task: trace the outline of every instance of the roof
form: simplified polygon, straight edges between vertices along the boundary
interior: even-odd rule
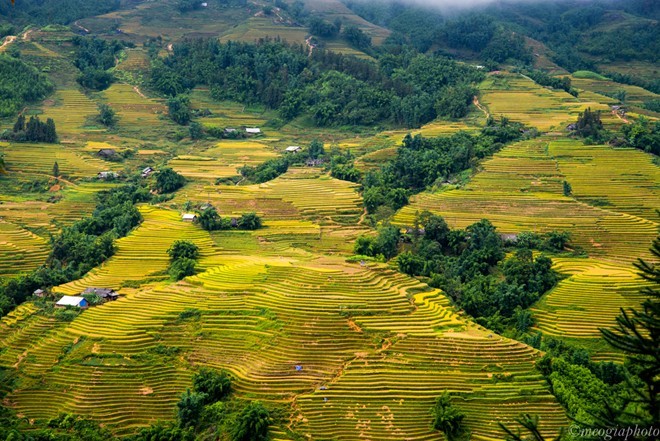
[[[44,292],[44,290],[42,289],[38,289],[33,292],[34,296],[35,295],[43,294]]]
[[[86,306],[87,302],[85,298],[77,296],[68,296],[64,295],[56,304],[56,305],[63,306]]]
[[[290,146],[286,148],[285,151],[289,152],[293,152],[298,151],[302,148],[299,146]]]
[[[100,155],[115,155],[116,153],[117,152],[113,149],[100,149],[98,153]]]
[[[118,177],[118,175],[116,172],[110,171],[104,171],[98,173],[98,176],[103,178],[112,177]]]
[[[153,171],[153,168],[151,167],[147,167],[142,170],[142,173],[147,173]]]
[[[261,129],[259,128],[247,128],[244,130],[248,133],[251,133],[256,134],[261,133]]]
[[[185,220],[193,220],[197,218],[196,214],[188,213],[186,213],[182,215],[182,219]]]
[[[115,293],[113,289],[109,288],[105,288],[89,287],[83,291],[82,295],[89,294],[95,294],[102,298],[113,297],[118,297],[118,294]]]

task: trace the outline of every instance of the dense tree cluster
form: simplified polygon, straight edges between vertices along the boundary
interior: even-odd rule
[[[633,124],[626,124],[621,127],[621,132],[624,138],[625,144],[655,155],[660,155],[660,122],[657,121],[653,122],[644,117],[640,117]]]
[[[582,138],[586,138],[591,142],[600,142],[605,139],[606,135],[600,116],[600,111],[593,111],[588,107],[584,112],[580,113],[572,131],[573,134]]]
[[[160,193],[171,193],[177,190],[185,185],[186,179],[171,168],[169,167],[164,167],[157,172],[156,175],[155,189]]]
[[[522,136],[522,126],[502,118],[498,123],[491,119],[479,135],[472,135],[462,132],[448,137],[426,138],[419,135],[414,136],[407,135],[398,149],[396,157],[378,170],[368,172],[362,180],[364,204],[369,213],[375,213],[382,205],[396,210],[407,204],[408,196],[421,191],[437,183],[446,182],[451,176],[475,166],[477,161],[497,151],[506,143],[518,139]]]
[[[177,281],[189,276],[194,275],[196,262],[199,256],[199,249],[193,242],[182,240],[176,240],[167,251],[170,258],[170,264],[168,270],[168,272],[173,279]]]
[[[348,41],[350,45],[359,50],[366,51],[370,49],[372,45],[372,41],[370,37],[363,31],[355,25],[349,25],[345,26],[342,32],[342,37]]]
[[[183,125],[187,125],[191,121],[192,117],[192,113],[190,109],[190,101],[188,97],[183,95],[179,95],[177,96],[171,97],[167,100],[168,112],[171,119],[178,124]]]
[[[22,0],[17,2],[15,7],[9,2],[0,2],[0,18],[5,18],[14,25],[37,24],[43,25],[48,24],[67,24],[82,18],[103,14],[117,9],[120,5],[120,0]]]
[[[163,424],[159,423],[143,429],[136,435],[129,437],[129,441],[147,441],[162,440],[191,441],[212,433],[214,437],[234,441],[266,441],[268,437],[268,428],[272,421],[271,412],[261,403],[257,401],[246,401],[231,399],[231,379],[227,371],[218,371],[207,368],[203,368],[193,376],[193,389],[182,394],[180,400],[177,404],[177,423]]]
[[[464,230],[451,230],[442,217],[424,212],[417,216],[414,226],[403,237],[398,228],[393,226],[380,226],[377,236],[359,236],[353,249],[356,254],[388,259],[397,255],[402,248],[407,249],[397,257],[399,270],[410,275],[427,277],[432,286],[439,287],[458,305],[484,325],[499,332],[512,328],[525,333],[532,324],[531,316],[526,310],[558,281],[558,276],[552,269],[552,261],[544,255],[533,257],[532,246],[554,252],[562,252],[568,238],[562,233],[551,233],[544,237],[531,233],[523,234],[520,241],[508,245],[515,251],[511,257],[505,259],[507,249],[505,243],[491,223],[483,220],[468,227]]]
[[[72,42],[76,48],[76,53],[74,64],[81,72],[77,80],[83,87],[95,90],[103,90],[108,88],[114,80],[114,76],[108,70],[114,67],[117,54],[123,49],[125,43],[115,40],[109,41],[95,38],[77,37],[73,37]]]
[[[572,95],[577,97],[578,93],[571,85],[571,79],[567,76],[561,77],[552,76],[543,71],[533,69],[525,71],[526,75],[539,85],[562,90]]]
[[[141,222],[142,218],[134,203],[148,201],[151,197],[147,188],[129,185],[98,193],[98,205],[92,215],[62,229],[61,233],[51,238],[52,250],[45,265],[28,274],[4,281],[0,286],[0,313],[3,315],[22,302],[37,289],[62,284],[79,278],[114,254],[115,249],[114,240],[124,236]]]
[[[0,117],[6,117],[13,116],[23,108],[26,103],[34,102],[43,99],[52,92],[53,86],[46,76],[40,73],[37,69],[21,60],[13,58],[4,54],[0,54]]]
[[[241,176],[253,183],[261,183],[269,181],[283,174],[287,171],[289,166],[293,163],[302,163],[302,158],[290,155],[269,160],[256,166],[244,166],[238,169]]]
[[[58,143],[58,138],[55,125],[53,119],[49,118],[43,123],[38,116],[31,116],[27,123],[25,116],[19,115],[11,131],[6,130],[2,134],[1,138],[16,142],[33,142]]]
[[[513,256],[505,259],[505,244],[493,225],[485,219],[462,230],[451,230],[442,217],[424,211],[417,218],[411,234],[412,245],[409,250],[398,256],[398,266],[401,271],[411,275],[429,277],[431,285],[442,288],[453,301],[484,325],[501,332],[508,326],[512,326],[523,332],[531,325],[523,310],[529,307],[557,282],[557,276],[553,270],[551,259],[542,255],[534,258],[531,249],[526,247],[527,243],[520,244]]]
[[[310,57],[303,46],[291,46],[275,41],[263,41],[257,44],[196,40],[182,42],[174,46],[174,53],[162,60],[155,60],[152,71],[152,85],[164,94],[174,96],[200,84],[209,86],[212,97],[250,103],[261,103],[278,110],[283,119],[289,120],[308,112],[318,126],[343,125],[370,125],[386,122],[413,127],[431,120],[440,115],[463,116],[471,99],[469,85],[483,78],[483,74],[476,69],[441,57],[409,54],[389,55],[377,63],[316,49]]]
[[[327,38],[332,38],[336,37],[339,33],[341,29],[342,24],[341,20],[337,20],[332,23],[330,23],[320,18],[316,17],[312,17],[309,21],[309,27],[310,33],[316,36]]]
[[[198,213],[198,221],[200,226],[207,231],[213,231],[234,229],[245,230],[255,230],[261,228],[262,222],[261,218],[254,212],[245,213],[237,218],[224,218],[219,215],[214,207],[210,207],[203,210]]]
[[[451,403],[451,397],[449,393],[445,392],[437,398],[432,411],[434,419],[433,422],[433,428],[443,432],[448,440],[452,441],[457,439],[457,438],[465,429],[463,422],[465,415],[458,407]]]
[[[468,50],[479,54],[482,59],[500,62],[528,63],[532,61],[531,52],[525,47],[522,35],[531,37],[542,42],[551,49],[553,60],[567,70],[594,69],[597,64],[615,61],[645,60],[652,63],[657,62],[660,51],[658,38],[658,23],[646,20],[660,17],[660,8],[657,3],[646,0],[635,0],[622,3],[609,0],[598,0],[585,4],[567,1],[513,3],[495,2],[477,11],[472,10],[446,17],[439,10],[423,6],[413,6],[396,1],[370,2],[355,0],[343,0],[351,9],[371,22],[385,26],[395,31],[385,44],[397,46],[408,44],[423,52],[434,46],[446,47],[456,50]],[[605,26],[614,9],[638,17],[637,21],[631,20],[623,26]]]
[[[107,127],[112,127],[116,124],[117,120],[116,113],[108,104],[103,103],[98,105],[99,114],[98,117],[98,121],[102,124]]]

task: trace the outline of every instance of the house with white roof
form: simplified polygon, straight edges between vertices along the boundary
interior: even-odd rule
[[[83,309],[88,307],[89,305],[87,301],[84,297],[76,296],[70,296],[64,295],[55,305],[56,308],[75,307],[81,308]]]

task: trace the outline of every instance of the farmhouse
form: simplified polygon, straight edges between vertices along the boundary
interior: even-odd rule
[[[152,167],[147,167],[143,169],[141,173],[142,178],[146,178],[150,176],[154,171]]]
[[[116,300],[119,296],[113,289],[109,288],[104,288],[90,287],[83,291],[82,295],[89,295],[94,294],[107,301],[110,300]]]
[[[55,305],[56,308],[74,307],[83,308],[83,309],[88,307],[88,303],[86,299],[82,297],[76,296],[68,296],[64,295]]]
[[[504,242],[517,243],[518,239],[518,235],[517,234],[507,233],[502,233],[504,234],[500,234],[500,237]]]
[[[288,153],[297,153],[302,150],[300,146],[290,146],[285,149],[285,151]]]
[[[197,221],[197,217],[195,214],[191,213],[186,213],[182,215],[182,220],[186,222],[195,222]]]
[[[97,174],[97,178],[103,180],[110,180],[115,179],[119,176],[116,172],[108,171],[103,171],[105,172],[100,172]]]
[[[33,294],[35,297],[39,297],[41,298],[45,297],[46,293],[43,289],[38,289],[34,291]]]
[[[112,149],[100,149],[97,154],[100,158],[101,157],[105,159],[115,158],[117,154],[116,150]]]
[[[245,128],[246,133],[252,135],[261,134],[261,129],[259,128]]]
[[[227,135],[236,133],[238,131],[234,128],[225,128],[224,131],[225,135],[226,133]]]

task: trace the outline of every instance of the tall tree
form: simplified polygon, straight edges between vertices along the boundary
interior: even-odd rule
[[[519,428],[515,432],[501,422],[498,423],[502,430],[506,433],[505,440],[508,441],[544,441],[546,440],[539,429],[539,420],[538,416],[527,414],[523,414],[515,421],[520,425],[532,436],[523,436]],[[561,431],[556,438],[553,438],[553,441],[561,441],[564,437]]]
[[[606,402],[606,411],[599,415],[600,426],[610,427],[615,423],[619,425],[647,429],[660,422],[660,400],[658,396],[660,389],[660,236],[654,240],[651,250],[654,260],[650,262],[640,259],[634,264],[642,278],[650,283],[641,290],[647,298],[642,304],[641,310],[631,309],[627,311],[622,308],[615,329],[601,329],[602,335],[610,345],[625,352],[627,356],[627,369],[628,373],[627,384],[630,391],[630,397],[623,405],[615,408]]]

